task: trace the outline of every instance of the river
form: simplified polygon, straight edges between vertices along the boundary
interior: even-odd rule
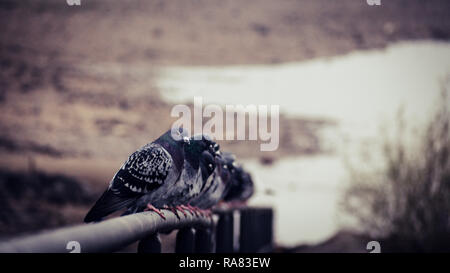
[[[173,103],[192,102],[194,96],[203,96],[203,103],[232,104],[280,105],[280,112],[290,116],[330,118],[339,124],[332,130],[326,131],[322,137],[323,145],[335,148],[333,154],[285,158],[270,166],[263,166],[256,160],[246,160],[245,165],[253,174],[258,190],[250,203],[254,205],[272,205],[276,209],[275,238],[277,243],[290,246],[305,243],[317,243],[334,234],[342,226],[339,205],[340,196],[346,184],[346,169],[342,161],[346,154],[354,160],[359,146],[379,142],[380,127],[394,120],[401,107],[406,119],[415,126],[420,126],[430,117],[438,102],[441,89],[441,83],[450,72],[450,43],[427,41],[393,43],[385,49],[358,51],[342,56],[315,59],[305,62],[268,65],[251,65],[210,67],[162,67],[157,71],[156,85],[164,99]]]

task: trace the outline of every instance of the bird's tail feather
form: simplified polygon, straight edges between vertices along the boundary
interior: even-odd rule
[[[99,221],[102,218],[114,212],[129,206],[134,202],[135,202],[137,198],[123,197],[119,196],[115,194],[109,190],[106,190],[103,194],[98,200],[88,213],[84,219],[84,222],[88,223],[89,222]]]

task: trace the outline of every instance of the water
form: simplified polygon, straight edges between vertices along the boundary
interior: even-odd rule
[[[363,143],[379,141],[379,126],[393,120],[401,106],[404,110],[404,116],[415,125],[424,123],[436,107],[440,91],[440,83],[450,72],[450,43],[429,41],[395,43],[383,50],[358,51],[347,55],[330,58],[323,58],[300,63],[291,63],[275,65],[257,65],[214,67],[162,67],[157,74],[156,84],[165,100],[175,103],[192,102],[194,96],[202,96],[205,104],[209,103],[226,104],[262,104],[269,105],[278,104],[282,113],[293,116],[330,118],[337,121],[339,125],[334,131],[328,131],[324,138],[324,143],[336,148],[336,154],[311,157],[287,158],[270,167],[260,165],[255,161],[246,162],[246,166],[251,170],[255,177],[259,190],[253,199],[252,204],[272,204],[276,209],[276,241],[281,244],[292,245],[318,242],[332,235],[339,227],[337,219],[339,194],[341,193],[346,173],[342,161],[343,154]],[[274,195],[264,194],[268,188]]]
[[[300,243],[315,243],[333,235],[338,229],[336,208],[339,202],[339,193],[343,182],[341,178],[345,177],[345,171],[340,160],[337,160],[336,156],[311,156],[313,157],[286,158],[278,161],[271,167],[263,166],[256,160],[251,160],[244,162],[245,167],[251,172],[258,186],[255,195],[250,201],[250,205],[270,205],[276,208],[276,223],[275,227],[276,241],[284,245],[296,245]],[[331,180],[330,176],[334,176]]]

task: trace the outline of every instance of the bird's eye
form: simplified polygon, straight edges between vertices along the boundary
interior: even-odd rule
[[[211,169],[214,167],[212,166],[214,165],[210,164],[207,166]]]
[[[214,148],[217,152],[220,148],[220,145],[216,143],[214,144]]]

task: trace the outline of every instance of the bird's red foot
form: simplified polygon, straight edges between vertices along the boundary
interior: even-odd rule
[[[212,211],[209,209],[204,209],[206,210],[202,210],[202,211],[206,217],[210,217],[212,215]]]
[[[165,220],[167,218],[163,215],[165,214],[158,209],[149,203],[148,205],[147,203],[147,208],[143,210],[146,211],[152,211],[156,212],[159,216]]]
[[[164,208],[169,210],[175,214],[178,219],[180,219],[180,216],[179,216],[177,211],[175,207],[170,207],[166,205],[164,205]]]
[[[181,206],[170,207],[166,205],[166,206],[163,207],[171,211],[175,214],[178,219],[180,219],[180,217],[178,213],[178,211],[182,212],[185,217],[188,215],[186,213]]]
[[[201,211],[202,210],[197,207],[194,207],[190,205],[187,206],[193,211],[196,216],[203,215]]]
[[[209,210],[199,209],[201,208],[190,206],[192,205],[188,205],[189,208],[193,211],[194,211],[195,215],[198,216],[200,215],[206,217],[211,215],[211,211]]]
[[[184,210],[187,210],[192,216],[197,215],[195,211],[192,206],[188,205],[186,205],[188,206],[184,205],[179,206]]]
[[[211,211],[207,209],[203,209],[197,208],[198,209],[200,214],[205,217],[207,217],[211,215]]]
[[[182,212],[186,218],[187,216],[187,214],[183,206],[184,205],[178,205],[180,206],[175,206],[175,209]]]

